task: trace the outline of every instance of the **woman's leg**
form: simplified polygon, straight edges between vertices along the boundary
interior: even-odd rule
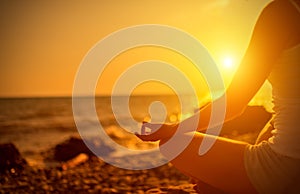
[[[193,133],[188,133],[183,135],[183,138],[188,138],[187,136],[194,135],[193,139],[183,152],[178,155],[175,159],[171,160],[171,162],[173,165],[184,173],[196,179],[221,190],[232,193],[256,193],[247,176],[246,171],[244,165],[244,151],[247,145],[247,143],[232,140],[220,137],[218,137],[215,143],[207,153],[201,156],[198,154],[199,148],[203,139],[205,134],[197,132]],[[162,154],[168,155],[167,149],[161,149]],[[208,138],[215,138],[213,137],[208,135]],[[164,144],[166,142],[162,141],[160,144]]]

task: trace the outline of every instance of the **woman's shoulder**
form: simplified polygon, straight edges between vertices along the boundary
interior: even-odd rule
[[[269,17],[270,20],[274,20],[270,22],[273,23],[281,23],[283,24],[278,26],[283,26],[286,28],[281,28],[291,32],[290,35],[291,35],[290,39],[293,39],[291,44],[300,43],[300,8],[299,3],[300,5],[300,0],[274,0],[268,4],[265,9],[265,10],[268,14],[265,15],[271,15],[274,17]]]
[[[285,27],[286,25],[291,26],[295,31],[298,27],[300,31],[300,10],[298,10],[298,7],[294,4],[296,3],[292,3],[292,0],[273,0],[265,7],[262,14],[264,16],[261,18],[267,18],[267,20],[271,23],[283,23]]]
[[[300,18],[300,0],[273,0],[268,4],[270,8],[275,9],[279,11],[285,11],[286,14],[295,14],[299,16]]]
[[[277,20],[272,22],[280,22],[285,24],[289,24],[293,29],[299,31],[300,33],[300,0],[273,0],[266,6],[265,11],[274,16],[280,16],[278,17],[274,17],[274,19],[276,18]]]
[[[286,10],[285,14],[289,16],[287,20],[286,18],[286,22],[290,24],[292,29],[293,29],[293,33],[291,33],[290,41],[288,45],[286,46],[291,47],[295,47],[295,45],[299,45],[300,43],[300,0],[278,0],[276,1],[280,1],[281,4],[285,4],[286,6]]]

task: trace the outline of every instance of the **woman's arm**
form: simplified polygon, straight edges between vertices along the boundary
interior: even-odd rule
[[[287,48],[291,42],[291,38],[296,35],[295,28],[295,18],[297,13],[292,11],[293,7],[286,1],[280,0],[271,3],[262,11],[253,31],[252,37],[247,50],[239,67],[233,78],[232,82],[226,91],[226,109],[225,122],[241,115],[247,105],[263,84],[271,71],[273,66],[283,50]],[[206,130],[209,123],[211,111],[211,105],[210,105],[200,111],[201,118],[198,127],[198,131]],[[182,122],[189,122],[196,119],[190,118]],[[198,115],[194,115],[196,118]]]
[[[294,21],[297,13],[287,1],[283,0],[279,0],[271,3],[264,9],[259,17],[254,29],[250,43],[243,59],[230,85],[226,91],[226,107],[225,122],[230,120],[240,115],[249,102],[260,88],[267,78],[272,69],[273,66],[281,52],[289,46],[291,37],[295,36],[295,28],[292,21]],[[196,122],[198,122],[197,131],[202,131],[206,130],[209,124],[210,120],[212,106],[209,104],[198,113],[180,123],[184,126],[189,126]],[[163,125],[162,127],[166,132],[158,131],[149,135],[139,136],[141,139],[145,138],[146,141],[168,137],[168,135],[173,135],[172,130],[176,129],[177,125]],[[189,127],[185,127],[187,132],[191,130]],[[151,124],[147,124],[147,127],[151,128]],[[220,125],[223,123],[216,123],[216,125]],[[199,123],[197,118],[200,118]]]

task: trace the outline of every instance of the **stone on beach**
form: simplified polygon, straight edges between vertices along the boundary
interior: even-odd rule
[[[22,170],[27,164],[26,160],[20,155],[20,153],[14,144],[10,143],[5,143],[7,144],[0,144],[0,173],[3,173],[7,171],[14,173],[17,170]]]
[[[67,140],[55,146],[54,151],[54,159],[58,161],[67,161],[73,158],[82,153],[84,153],[90,156],[95,154],[87,147],[87,146],[83,140],[79,137],[73,136],[75,137],[71,137]],[[85,141],[89,141],[90,145],[94,145],[98,149],[102,149],[100,150],[102,151],[100,152],[110,154],[113,150],[114,149],[98,141],[94,143],[92,139],[91,140],[87,140]]]
[[[91,152],[88,148],[84,143],[82,139],[77,137],[70,137],[69,139],[55,146],[54,151],[54,159],[58,161],[67,161],[73,158],[82,153],[91,154],[92,154]]]
[[[83,153],[80,154],[73,158],[62,164],[62,169],[65,170],[69,168],[72,168],[78,166],[78,165],[83,163],[87,161],[89,158],[89,156],[87,154]]]

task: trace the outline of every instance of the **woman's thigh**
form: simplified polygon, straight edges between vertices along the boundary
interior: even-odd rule
[[[171,160],[171,162],[173,165],[184,173],[196,179],[212,186],[218,188],[227,192],[236,193],[256,193],[248,178],[244,165],[244,151],[247,145],[247,143],[232,140],[225,138],[210,136],[208,134],[208,138],[216,138],[215,143],[207,153],[201,156],[198,154],[200,146],[205,134],[197,132],[191,133],[184,134],[182,138],[186,138],[189,136],[194,135],[194,136],[190,144],[185,148],[183,152],[179,154],[176,158]],[[168,149],[161,149],[162,154],[168,155]],[[165,143],[162,140],[161,144]]]

